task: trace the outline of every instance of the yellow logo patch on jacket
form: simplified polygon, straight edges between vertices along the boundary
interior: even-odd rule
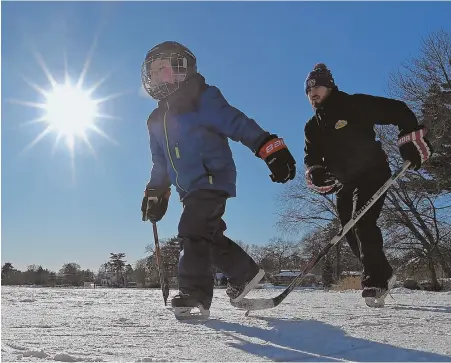
[[[347,125],[347,121],[345,120],[339,120],[335,125],[335,129],[339,129],[345,127]]]

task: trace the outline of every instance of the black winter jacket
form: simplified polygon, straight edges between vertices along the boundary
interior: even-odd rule
[[[419,126],[415,115],[404,102],[393,99],[363,94],[348,94],[334,88],[328,97],[316,111],[315,116],[308,120],[305,126],[305,154],[304,161],[306,168],[316,165],[322,165],[342,183],[352,182],[368,170],[379,167],[387,167],[387,159],[380,142],[376,140],[374,125],[397,125],[401,134],[413,131]]]

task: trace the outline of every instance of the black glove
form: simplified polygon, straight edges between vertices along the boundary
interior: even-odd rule
[[[307,186],[316,192],[322,195],[326,195],[330,194],[335,193],[341,188],[341,184],[332,174],[327,172],[323,166],[318,165],[314,165],[306,170],[305,174],[306,182]]]
[[[143,221],[149,220],[152,222],[157,222],[161,220],[165,214],[167,210],[168,206],[168,202],[171,192],[170,188],[148,188],[145,190],[141,208]]]
[[[268,137],[265,140],[257,150],[255,154],[266,162],[272,174],[270,176],[273,182],[284,183],[295,178],[296,172],[296,164],[295,160],[282,139],[273,134]]]
[[[421,125],[415,130],[411,132],[405,133],[400,132],[398,140],[398,145],[400,152],[401,156],[404,161],[411,161],[410,169],[418,170],[425,161],[429,159],[433,152],[433,149],[429,141],[425,136],[427,132],[426,128]]]

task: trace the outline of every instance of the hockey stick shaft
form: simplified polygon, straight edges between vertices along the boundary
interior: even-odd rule
[[[164,266],[163,260],[161,255],[161,251],[159,243],[158,233],[157,229],[156,222],[152,222],[153,230],[155,245],[155,251],[159,273],[160,284],[161,286],[164,301],[165,305],[167,305],[167,301],[169,294],[169,287]]]
[[[365,203],[363,207],[354,213],[353,217],[328,244],[322,250],[315,259],[311,260],[302,273],[293,280],[287,288],[288,292],[291,292],[303,279],[318,263],[329,251],[334,246],[346,235],[363,216],[399,177],[403,175],[410,165],[410,162],[406,161],[398,172],[391,176],[377,192]]]
[[[246,308],[248,310],[254,310],[270,308],[279,305],[286,297],[293,290],[301,283],[304,278],[318,263],[329,251],[332,247],[336,245],[346,234],[388,189],[397,179],[403,175],[410,166],[410,162],[406,161],[400,170],[391,176],[377,192],[365,203],[363,207],[354,213],[353,217],[340,231],[320,252],[315,258],[311,260],[300,274],[292,280],[292,281],[282,293],[271,299],[245,299],[235,305],[238,307]]]

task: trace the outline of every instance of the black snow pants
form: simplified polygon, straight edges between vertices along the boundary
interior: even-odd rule
[[[349,245],[353,252],[363,264],[362,287],[387,287],[387,281],[394,272],[387,259],[383,249],[383,240],[381,231],[377,224],[377,220],[379,217],[385,200],[386,194],[380,197],[351,230],[346,234],[346,238]],[[337,194],[337,209],[342,227],[351,219],[352,215],[362,207],[377,191],[388,179],[391,175],[391,171],[388,164],[383,164],[365,173],[361,177],[351,183],[344,184],[342,188]]]
[[[204,308],[209,308],[212,303],[214,283],[212,266],[216,267],[228,278],[230,283],[234,285],[240,285],[248,281],[258,273],[259,267],[249,255],[238,245],[223,234],[226,229],[226,225],[222,218],[226,206],[227,194],[221,191],[204,189],[191,192],[183,201],[183,212],[179,223],[178,234],[180,241],[180,256],[178,270],[178,280],[180,292],[189,294],[203,304]]]

